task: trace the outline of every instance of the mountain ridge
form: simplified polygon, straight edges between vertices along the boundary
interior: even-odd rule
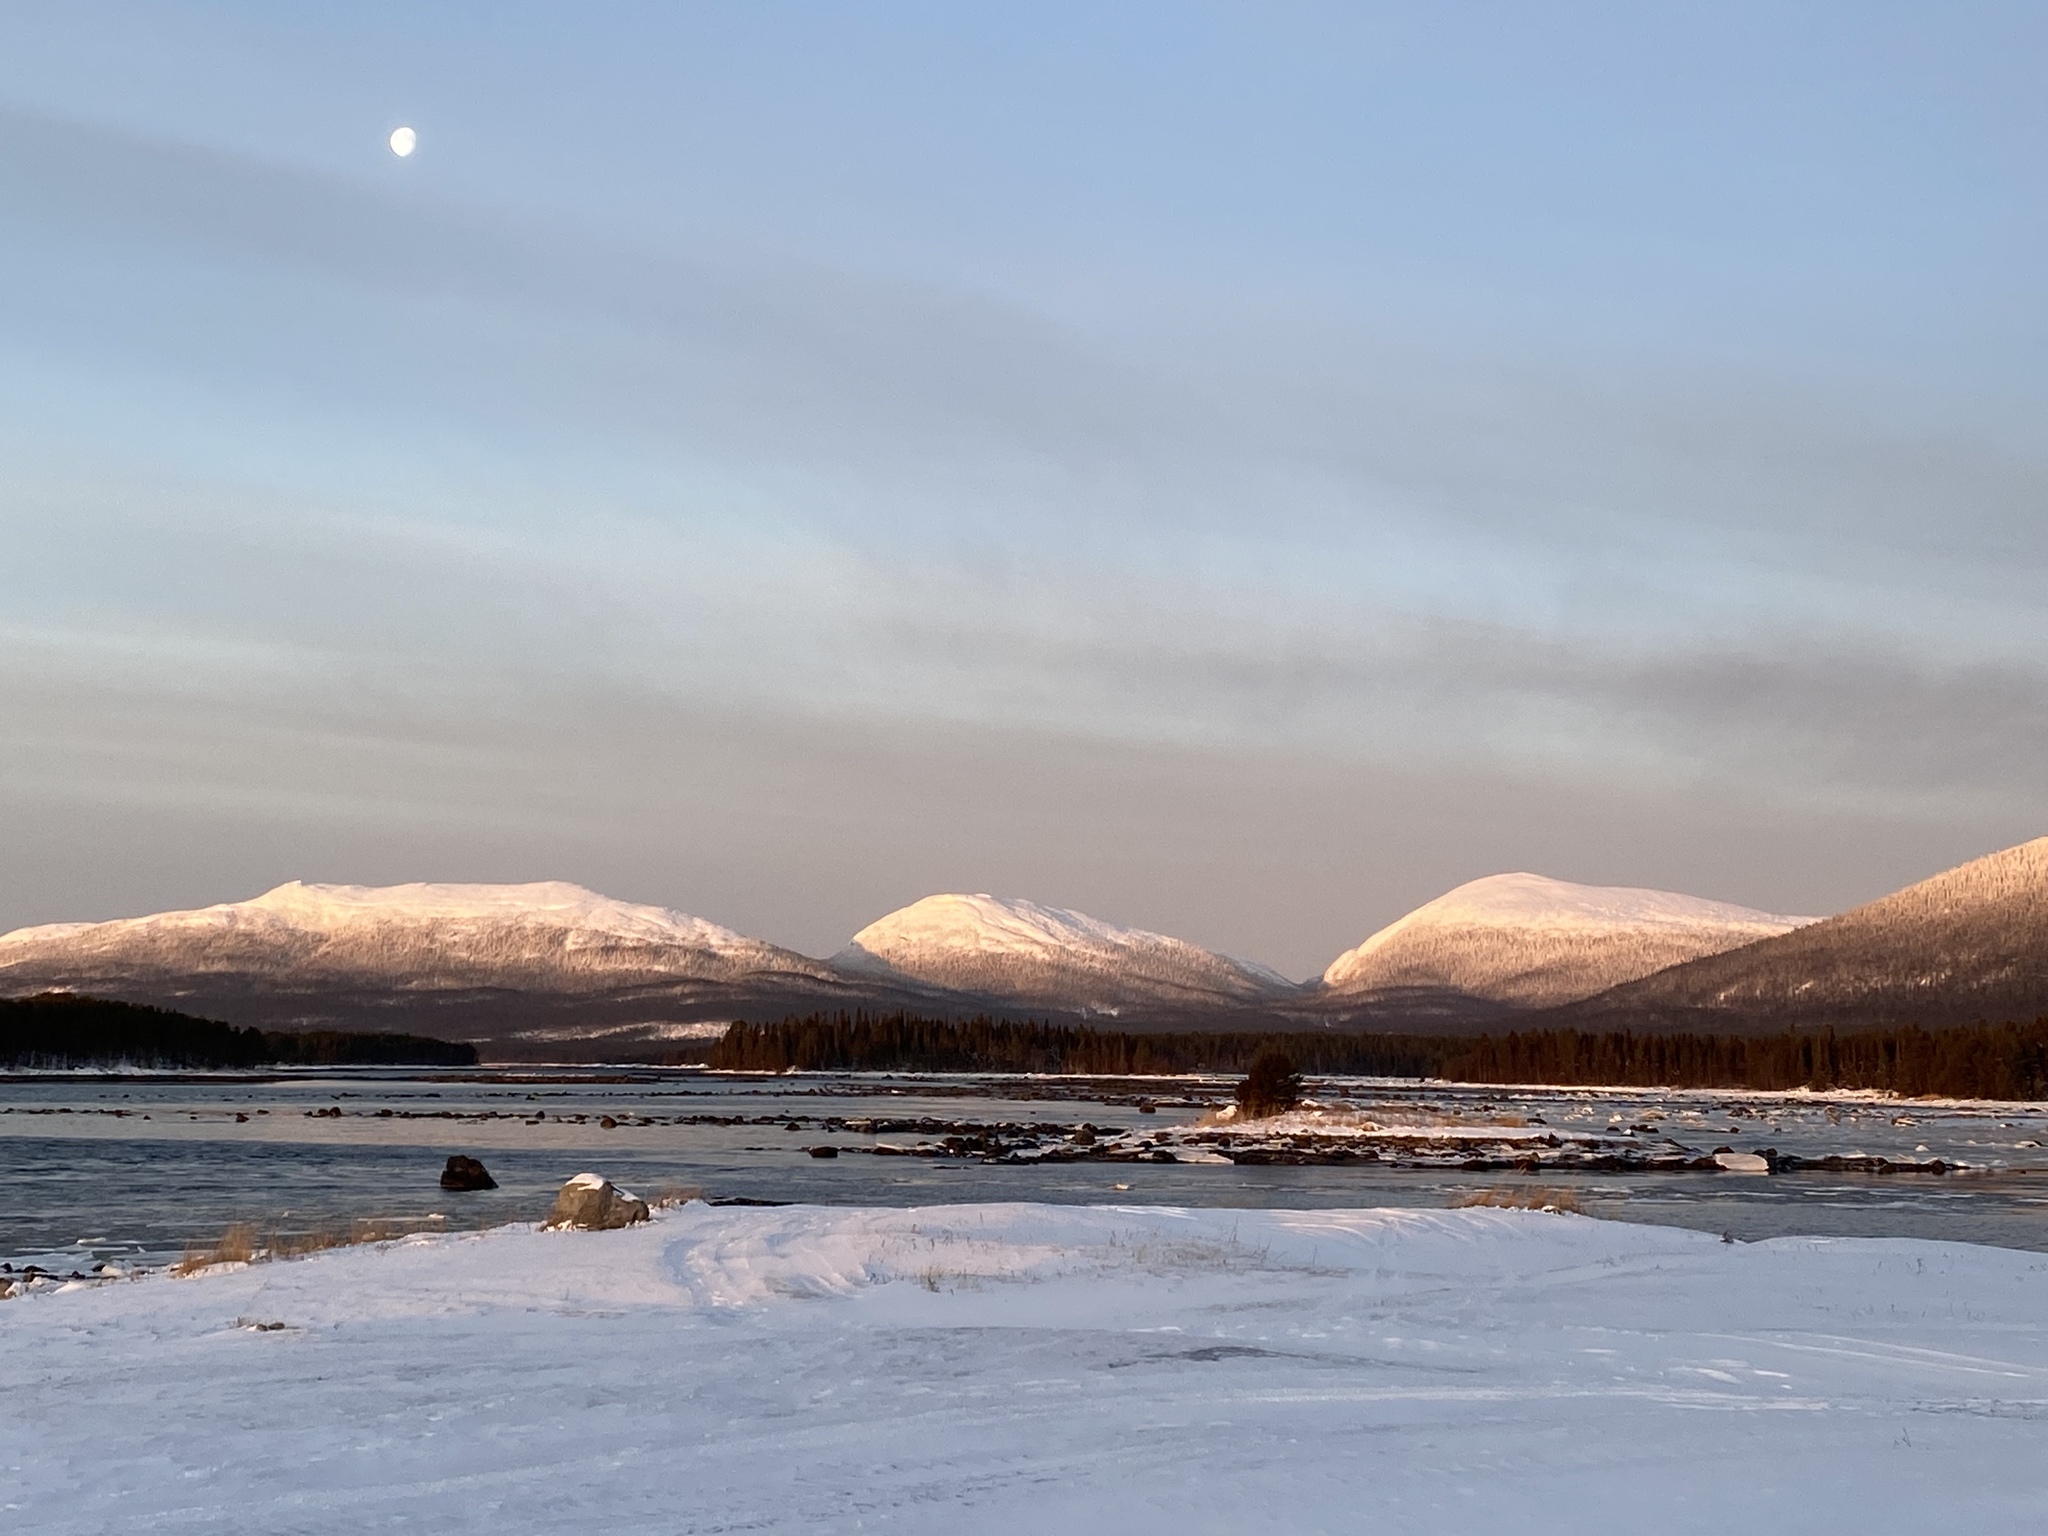
[[[555,1049],[604,1040],[652,1048],[717,1023],[841,1011],[1112,1021],[1117,1029],[1339,1029],[1460,1034],[1492,1028],[1731,1032],[2031,1018],[2048,1012],[2048,837],[1976,859],[1833,918],[1803,919],[1647,888],[1582,886],[1520,871],[1465,883],[1380,929],[1306,983],[1185,941],[1017,898],[955,892],[924,898],[869,924],[830,959],[814,958],[672,909],[622,902],[570,884],[349,886],[291,882],[245,901],[101,923],[49,923],[0,935],[0,994],[64,990],[205,1012],[261,1027],[401,1029]]]
[[[1367,997],[1430,989],[1520,1008],[1550,1006],[1583,998],[1684,961],[1723,951],[1817,921],[1648,888],[1581,885],[1520,871],[1467,882],[1397,919],[1333,961],[1321,978],[1328,997]]]
[[[1547,1013],[1542,1023],[1551,1027],[1695,1030],[1870,1027],[2030,1019],[2048,1014],[2048,836],[1980,857],[1814,924],[1728,952],[1687,962]]]
[[[1283,999],[1300,991],[1300,985],[1268,967],[1230,957],[1164,934],[1112,924],[1076,911],[982,893],[947,893],[925,897],[862,928],[832,960],[844,970],[923,983],[1023,1006],[1057,1000],[1062,1009],[1110,1013],[1134,1007],[1239,1006]]]
[[[200,972],[276,976],[296,986],[314,982],[359,984],[374,977],[407,991],[486,986],[569,991],[598,977],[616,984],[678,979],[720,981],[765,971],[833,978],[830,967],[797,953],[671,909],[621,902],[562,881],[512,885],[412,884],[384,887],[309,884],[292,881],[245,901],[99,923],[42,925],[0,935],[0,977],[41,957],[77,966],[96,959],[103,974],[181,966]]]

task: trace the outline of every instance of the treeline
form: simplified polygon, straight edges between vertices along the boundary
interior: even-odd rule
[[[708,1066],[725,1070],[888,1070],[1123,1075],[1245,1071],[1264,1049],[1278,1047],[1310,1074],[1429,1078],[1476,1083],[1756,1089],[1869,1089],[1912,1095],[2048,1100],[2048,1018],[2029,1025],[1976,1025],[1929,1031],[1918,1027],[1841,1035],[1832,1031],[1762,1037],[1551,1030],[1457,1038],[1328,1032],[1124,1033],[1086,1027],[977,1018],[963,1021],[843,1012],[789,1018],[774,1024],[735,1024],[710,1052]]]
[[[1914,1027],[1839,1035],[1833,1031],[1753,1037],[1700,1034],[1640,1035],[1624,1032],[1538,1031],[1464,1041],[1444,1057],[1435,1075],[1480,1083],[1727,1088],[1770,1090],[1850,1088],[1953,1097],[2034,1100],[2048,1098],[2048,1018],[2030,1024],[1977,1025],[1931,1030]]]
[[[1431,1075],[1444,1043],[1420,1037],[1322,1032],[1123,1033],[1078,1026],[990,1019],[940,1020],[905,1014],[838,1013],[789,1018],[774,1024],[735,1023],[709,1053],[708,1066],[726,1071],[859,1070],[976,1071],[1096,1075],[1154,1075],[1202,1071],[1241,1072],[1267,1047],[1279,1043],[1302,1070],[1315,1073],[1421,1077]]]
[[[397,1033],[364,1034],[335,1031],[293,1032],[242,1028],[165,1009],[52,992],[24,999],[0,999],[0,1068],[62,1068],[120,1064],[163,1069],[249,1068],[276,1065],[373,1065],[467,1066],[477,1064],[476,1050],[471,1045]]]
[[[268,1063],[283,1065],[356,1065],[475,1066],[479,1059],[474,1045],[396,1032],[311,1031],[268,1031],[261,1033]]]

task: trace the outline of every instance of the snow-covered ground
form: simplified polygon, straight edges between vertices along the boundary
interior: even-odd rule
[[[1961,1245],[1859,1240],[1727,1244],[1704,1234],[1518,1211],[1203,1211],[992,1205],[901,1210],[689,1207],[615,1234],[502,1230],[334,1252],[310,1259],[26,1295],[0,1305],[7,1412],[0,1420],[0,1504],[7,1528],[40,1532],[187,1531],[1129,1532],[1386,1531],[1439,1533],[2040,1530],[2048,1527],[2048,1467],[2039,1454],[2048,1407],[2048,1256]]]

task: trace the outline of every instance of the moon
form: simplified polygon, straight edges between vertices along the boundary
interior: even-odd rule
[[[414,151],[417,145],[418,137],[416,132],[411,126],[400,126],[391,133],[388,141],[391,152],[399,158],[409,157]]]

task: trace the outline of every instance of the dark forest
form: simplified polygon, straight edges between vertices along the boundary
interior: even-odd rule
[[[1458,1038],[1326,1032],[1123,1033],[1069,1025],[839,1013],[787,1019],[778,1024],[736,1024],[711,1052],[708,1065],[723,1070],[886,1070],[1030,1072],[1099,1075],[1244,1072],[1262,1050],[1277,1046],[1307,1073],[1425,1078],[1492,1084],[1788,1089],[1872,1089],[1911,1095],[2048,1099],[2048,1022],[1838,1034],[1828,1031],[1760,1037],[1553,1030]]]
[[[474,1046],[405,1034],[328,1031],[290,1032],[242,1028],[165,1009],[56,992],[23,999],[0,999],[0,1068],[56,1068],[119,1064],[166,1069],[209,1069],[299,1065],[475,1065],[477,1056]]]

